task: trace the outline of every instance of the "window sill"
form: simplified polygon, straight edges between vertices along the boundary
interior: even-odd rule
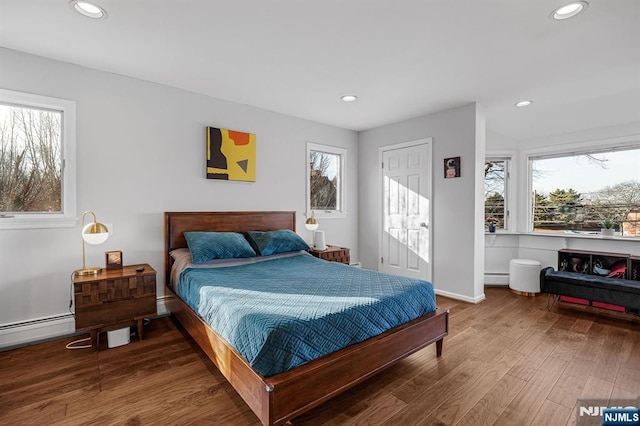
[[[320,219],[342,219],[347,217],[347,213],[345,212],[328,213],[324,213],[321,211],[316,211],[318,210],[314,211],[314,217]]]
[[[78,222],[78,218],[61,217],[57,218],[10,217],[6,217],[4,218],[0,218],[0,230],[21,229],[41,229],[64,228],[68,228],[75,227]]]
[[[622,236],[618,235],[612,236],[603,236],[599,233],[589,234],[558,233],[527,232],[513,232],[516,234],[523,236],[528,236],[548,238],[564,238],[587,239],[603,240],[626,241],[633,241],[635,242],[640,241],[640,237]]]
[[[531,233],[527,233],[523,235],[531,236],[554,237],[585,239],[609,240],[620,241],[634,241],[636,242],[640,240],[640,238],[636,237],[622,236],[618,235],[612,236],[604,236],[600,234],[573,234],[569,233],[565,234],[557,234]]]
[[[497,230],[494,232],[490,232],[486,230],[485,231],[485,235],[491,236],[492,235],[519,235],[522,233],[518,232],[509,230]]]

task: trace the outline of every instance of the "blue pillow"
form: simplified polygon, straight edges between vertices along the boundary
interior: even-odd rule
[[[242,234],[231,232],[183,232],[191,254],[193,263],[202,263],[212,259],[238,258],[255,257],[256,253],[249,244]]]
[[[301,250],[309,250],[308,244],[299,236],[295,232],[286,229],[265,232],[259,231],[248,231],[248,237],[249,241],[257,253],[263,256]]]

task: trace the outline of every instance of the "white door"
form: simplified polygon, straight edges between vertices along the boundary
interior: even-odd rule
[[[431,281],[430,224],[431,165],[430,150],[430,139],[426,140],[416,141],[414,145],[405,144],[401,147],[382,150],[383,188],[383,234],[381,244],[381,271]]]

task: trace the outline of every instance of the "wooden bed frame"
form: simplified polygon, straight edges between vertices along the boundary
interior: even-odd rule
[[[441,356],[443,340],[448,333],[448,310],[437,310],[365,341],[322,357],[292,370],[268,377],[264,377],[254,370],[244,358],[199,317],[174,293],[169,284],[172,260],[169,254],[171,250],[187,247],[183,231],[220,231],[245,233],[252,230],[295,229],[295,212],[166,212],[165,217],[165,253],[166,301],[171,312],[193,338],[244,400],[264,425],[279,425],[285,423],[381,371],[398,361],[428,345],[435,342],[437,356]]]

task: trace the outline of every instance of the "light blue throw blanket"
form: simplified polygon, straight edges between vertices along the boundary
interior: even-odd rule
[[[181,273],[177,290],[180,297],[247,360],[254,369],[264,376],[270,376],[299,366],[319,357],[380,334],[389,329],[433,311],[436,307],[433,287],[429,282],[356,268],[338,263],[324,261],[306,254],[244,265],[218,268],[188,268]]]

